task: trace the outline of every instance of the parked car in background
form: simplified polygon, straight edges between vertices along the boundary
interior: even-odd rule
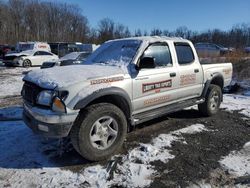
[[[221,45],[210,43],[197,43],[193,46],[195,46],[197,53],[199,57],[218,57],[222,55],[224,55],[232,52],[236,50],[235,49],[231,47],[225,47]]]
[[[250,52],[250,45],[249,47],[245,47],[244,50],[244,52],[249,54]]]
[[[54,67],[55,66],[61,66],[74,65],[84,63],[86,59],[91,53],[92,52],[73,52],[66,55],[55,61],[51,61],[45,62],[42,64],[41,69]]]
[[[52,53],[47,51],[43,51],[39,50],[40,51],[30,50],[26,50],[28,51],[23,51],[19,53],[12,53],[8,54],[4,57],[3,62],[5,65],[6,66],[19,66],[26,67],[37,66],[41,66],[43,62],[48,61],[54,61],[58,59],[58,56]]]
[[[90,44],[83,44],[79,42],[72,43],[62,42],[57,42],[55,43],[49,43],[51,48],[52,53],[53,53],[59,56],[60,57],[62,57],[72,52],[91,52],[91,53],[100,45]]]
[[[4,59],[3,58],[9,51],[11,51],[11,49],[12,47],[8,45],[0,45],[0,59]]]
[[[24,51],[31,50],[37,51],[38,50],[51,52],[51,49],[49,44],[45,42],[18,42],[16,45],[15,52],[20,52]]]

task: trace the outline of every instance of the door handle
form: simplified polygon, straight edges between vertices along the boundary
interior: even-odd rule
[[[197,73],[199,72],[199,69],[194,69],[194,72]]]
[[[172,73],[170,73],[170,77],[175,77],[176,75],[176,73],[174,72]]]

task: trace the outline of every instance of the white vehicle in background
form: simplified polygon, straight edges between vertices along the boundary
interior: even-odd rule
[[[18,66],[27,67],[36,66],[40,66],[46,61],[56,61],[58,58],[58,56],[52,53],[47,51],[38,50],[26,50],[28,51],[23,51],[19,53],[15,53],[7,54],[4,59],[3,62],[5,65],[6,66]]]
[[[51,52],[51,49],[49,44],[45,42],[19,42],[16,44],[16,48],[15,52],[20,52],[30,50],[36,51],[38,50]]]
[[[47,61],[42,64],[41,69],[45,68],[49,68],[57,66],[65,66],[72,65],[83,64],[87,58],[91,53],[92,52],[73,52],[66,55],[55,61]]]

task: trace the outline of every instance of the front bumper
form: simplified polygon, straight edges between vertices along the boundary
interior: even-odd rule
[[[5,65],[6,66],[20,66],[20,63],[16,61],[10,60],[3,60],[3,62]]]
[[[54,112],[50,110],[46,110],[35,107],[32,107],[24,103],[23,119],[27,126],[32,129],[35,133],[48,137],[60,138],[68,136],[68,135],[75,120],[78,114],[78,112],[73,113],[69,114],[59,114]]]

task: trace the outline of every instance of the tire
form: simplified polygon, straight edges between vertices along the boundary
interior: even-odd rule
[[[211,84],[206,94],[205,101],[204,103],[198,105],[198,108],[202,115],[207,116],[211,116],[217,113],[219,109],[222,99],[222,91],[220,87],[216,85]]]
[[[116,106],[112,104],[106,103],[98,103],[90,106],[80,112],[74,124],[70,133],[71,142],[77,152],[85,158],[91,161],[98,161],[107,159],[117,151],[122,145],[126,136],[127,130],[127,121],[125,116],[123,112]]]
[[[31,61],[27,59],[26,58],[23,62],[23,67],[31,67],[32,65]]]

